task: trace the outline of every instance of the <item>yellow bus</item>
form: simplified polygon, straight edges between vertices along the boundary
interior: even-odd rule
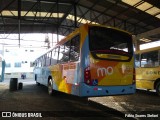
[[[136,72],[136,87],[139,88],[150,90],[156,90],[157,94],[160,95],[160,47],[155,47],[153,48],[137,51],[136,52],[135,60]]]
[[[97,25],[85,24],[78,28],[73,32],[60,41],[56,46],[45,53],[36,59],[35,62],[34,74],[37,84],[42,84],[48,86],[48,92],[50,95],[54,93],[55,90],[74,95],[83,97],[96,96],[118,95],[123,94],[131,94],[135,93],[135,76],[134,72],[135,72],[133,51],[132,36],[130,33],[117,29],[105,26]]]

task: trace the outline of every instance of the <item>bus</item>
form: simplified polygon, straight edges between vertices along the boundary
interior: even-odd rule
[[[134,53],[136,54],[135,57],[136,76],[136,87],[139,88],[150,90],[156,90],[157,94],[160,95],[160,46],[158,47],[156,47],[143,50],[137,51]]]
[[[130,33],[114,28],[100,25],[84,24],[71,33],[59,42],[57,44],[55,47],[49,50],[44,54],[39,57],[35,60],[34,77],[37,84],[42,84],[48,87],[48,91],[49,95],[53,95],[55,91],[60,91],[65,93],[74,95],[82,97],[97,96],[120,95],[127,94],[131,94],[135,93],[135,71],[134,62],[132,36]]]

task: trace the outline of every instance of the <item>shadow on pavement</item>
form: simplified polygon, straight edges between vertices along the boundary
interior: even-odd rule
[[[4,100],[0,99],[0,107],[1,105],[0,111],[31,111],[42,112],[42,116],[48,118],[48,117],[65,118],[67,117],[75,119],[83,118],[87,118],[87,120],[94,119],[102,119],[100,120],[107,119],[122,120],[126,119],[125,114],[121,112],[103,105],[93,101],[88,100],[87,98],[83,98],[76,96],[66,94],[59,92],[57,92],[57,94],[53,96],[49,96],[47,93],[47,87],[43,86],[42,85],[38,86],[35,84],[24,84],[23,89],[12,92],[8,92],[10,91],[8,89],[3,96]],[[135,118],[130,118],[131,119],[135,120],[133,119]]]

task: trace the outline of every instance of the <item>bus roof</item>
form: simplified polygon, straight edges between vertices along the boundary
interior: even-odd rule
[[[66,37],[62,39],[62,40],[57,43],[57,45],[63,44],[64,43],[69,39],[70,39],[79,33],[79,29],[81,26],[78,28],[77,28],[71,33]],[[124,32],[131,35],[132,34],[128,32],[120,29],[108,26],[97,24],[99,25],[95,24],[90,24],[86,23],[86,24],[81,25],[84,26],[98,26],[108,28],[114,29],[120,31]],[[66,40],[66,38],[67,38],[67,39]]]
[[[152,48],[150,48],[142,50],[136,51],[134,52],[137,54],[146,53],[144,52],[149,52],[157,50],[160,50],[160,46]]]
[[[127,31],[114,27],[110,26],[103,25],[97,24],[88,24],[86,25],[93,26],[98,26],[108,28],[114,29],[120,31],[124,32],[131,35],[131,33]]]

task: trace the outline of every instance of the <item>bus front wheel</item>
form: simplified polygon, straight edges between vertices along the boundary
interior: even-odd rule
[[[158,82],[156,86],[156,91],[159,96],[160,96],[160,82]]]
[[[51,78],[48,83],[48,93],[49,95],[53,95],[53,82]]]

